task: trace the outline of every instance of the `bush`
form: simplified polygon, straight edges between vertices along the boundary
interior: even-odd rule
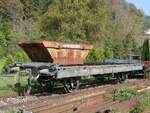
[[[106,60],[104,53],[104,50],[100,48],[96,48],[92,50],[88,55],[85,60],[86,63],[90,63],[103,62]]]
[[[3,71],[7,61],[7,58],[3,57],[5,58],[0,59],[0,73],[1,75]]]
[[[14,53],[15,54],[10,54],[5,57],[4,56],[1,60],[0,58],[0,74],[2,74],[7,66],[10,64],[17,62],[30,62],[30,60],[27,55],[23,52],[19,52],[21,51]]]
[[[26,54],[25,52],[19,51],[13,54],[10,54],[7,56],[7,60],[6,65],[7,65],[17,62],[30,62],[30,60]]]

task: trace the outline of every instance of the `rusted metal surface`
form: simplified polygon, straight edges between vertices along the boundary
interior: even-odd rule
[[[39,42],[23,42],[19,43],[19,45],[27,54],[31,59],[32,61],[41,62],[50,62],[56,64],[83,64],[85,58],[89,52],[93,47],[92,45],[80,44],[67,44],[55,42],[43,41]]]

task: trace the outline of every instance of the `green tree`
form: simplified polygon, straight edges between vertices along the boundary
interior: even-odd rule
[[[114,58],[127,59],[131,54],[138,53],[138,48],[142,46],[143,40],[144,31],[149,28],[150,18],[144,14],[141,10],[137,9],[133,4],[129,4],[126,0],[0,0],[0,23],[1,21],[0,30],[0,57],[9,56],[10,61],[22,61],[24,53],[17,47],[17,42],[23,40],[48,40],[65,42],[74,43],[89,43],[100,49],[97,55],[101,57],[100,61],[107,59]],[[16,55],[18,58],[17,60]]]
[[[149,44],[149,40],[145,40],[143,44],[143,48],[141,57],[143,61],[144,60],[146,61],[150,60],[150,53],[149,46],[150,48]]]
[[[70,41],[79,42],[95,42],[99,41],[103,42],[103,41],[109,34],[110,33],[106,30],[109,26],[109,19],[106,18],[108,18],[106,5],[105,0],[73,0],[75,1],[67,0],[56,0],[58,1],[53,0],[49,6],[48,12],[47,12],[42,16],[40,16],[36,24],[35,25],[36,31],[43,37],[49,37],[46,39],[60,41],[65,41],[72,42]]]

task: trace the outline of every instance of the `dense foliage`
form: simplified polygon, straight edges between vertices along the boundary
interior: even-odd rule
[[[146,39],[143,44],[142,50],[141,54],[143,54],[141,56],[142,60],[149,61],[150,59],[150,52],[149,48],[150,48],[149,44],[149,40]]]
[[[95,61],[103,61],[106,59],[114,58],[127,59],[133,54],[140,54],[140,48],[143,42],[144,31],[150,27],[150,17],[145,15],[142,11],[138,9],[132,4],[127,3],[125,0],[0,0],[0,58],[9,58],[7,64],[12,62],[19,61],[24,61],[28,60],[25,54],[19,48],[16,43],[21,40],[48,40],[65,42],[80,43],[89,43],[94,45],[96,49],[93,50],[89,56],[88,54],[87,60],[88,62]]]

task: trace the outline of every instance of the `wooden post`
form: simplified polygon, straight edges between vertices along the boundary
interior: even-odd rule
[[[27,70],[29,71],[28,80],[28,87],[26,95],[29,95],[30,94],[32,89],[31,84],[32,72],[32,70],[31,69]]]
[[[16,70],[16,75],[14,76],[15,82],[15,87],[17,90],[19,97],[21,93],[20,90],[20,85],[21,87],[20,80],[20,68],[19,66]]]

